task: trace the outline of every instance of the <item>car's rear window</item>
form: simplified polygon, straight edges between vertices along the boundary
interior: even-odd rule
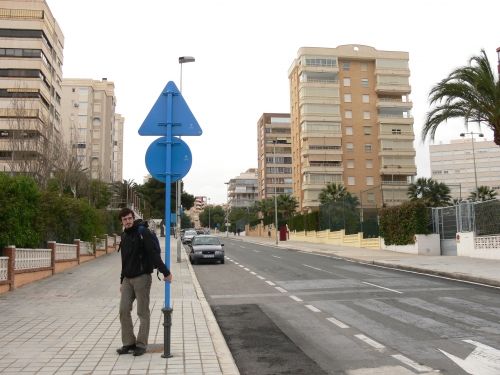
[[[218,245],[220,244],[219,239],[211,237],[195,237],[194,240],[193,245]]]

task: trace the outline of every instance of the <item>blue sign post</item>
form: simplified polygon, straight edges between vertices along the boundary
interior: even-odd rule
[[[165,243],[165,264],[170,270],[170,233],[171,217],[170,212],[171,190],[171,184],[185,176],[191,168],[192,160],[191,152],[186,143],[175,136],[198,136],[202,134],[202,130],[175,84],[171,80],[166,86],[152,108],[138,131],[140,136],[163,136],[154,141],[147,150],[145,160],[147,169],[155,179],[165,183],[165,224],[166,228]],[[171,357],[170,346],[171,341],[172,309],[170,294],[170,284],[165,282],[165,299],[162,311],[164,315],[164,352],[162,357],[167,358]]]

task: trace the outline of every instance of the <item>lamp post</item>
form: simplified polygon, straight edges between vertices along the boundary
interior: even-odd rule
[[[478,185],[477,178],[476,163],[475,156],[474,139],[474,135],[476,135],[479,137],[483,137],[484,135],[483,133],[473,132],[466,132],[460,134],[461,137],[465,137],[466,135],[470,135],[471,137],[472,150],[473,158],[474,175],[475,183],[476,197],[476,201],[479,197]]]
[[[210,198],[207,198],[208,204],[208,222],[209,232],[211,229],[211,221],[210,204]]]
[[[277,193],[276,182],[275,180],[274,193],[274,201],[275,221],[275,244],[278,245],[278,224],[277,205]],[[275,146],[277,142],[277,140],[273,140],[273,164],[276,165],[276,158]],[[274,167],[277,168],[276,166]]]
[[[182,180],[180,179],[176,181],[176,224],[177,246],[177,262],[180,263],[181,261],[181,251],[182,245],[180,236],[181,228],[181,200]],[[182,79],[183,75],[182,72],[183,64],[186,63],[195,62],[195,58],[191,56],[182,56],[178,58],[180,66],[180,93],[182,93]],[[170,230],[170,228],[167,229]]]
[[[227,203],[225,223],[226,225],[226,237],[228,237],[229,230],[228,226],[229,222],[229,213],[230,209],[229,204],[229,190],[230,182],[225,182],[225,183],[227,186]]]

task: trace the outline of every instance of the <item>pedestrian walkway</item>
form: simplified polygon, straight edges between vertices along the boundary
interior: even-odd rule
[[[409,271],[420,272],[433,275],[452,278],[470,282],[480,283],[500,287],[500,260],[483,259],[459,256],[427,256],[410,254],[378,249],[371,249],[296,241],[286,241],[280,242],[276,246],[274,238],[245,236],[230,236],[228,238],[275,246],[303,251],[323,253],[348,259],[353,261],[372,264],[380,266],[396,268]]]
[[[180,263],[176,262],[176,245],[172,240],[171,269],[174,279],[171,289],[173,311],[171,334],[171,359],[162,359],[164,337],[163,317],[164,283],[159,281],[154,273],[151,295],[151,324],[148,352],[142,356],[117,355],[116,349],[122,345],[118,313],[119,297],[120,253],[112,253],[64,272],[4,294],[0,295],[0,374],[46,375],[53,374],[90,374],[94,375],[115,374],[141,374],[238,375],[238,370],[184,251]],[[137,317],[134,306],[133,317]]]

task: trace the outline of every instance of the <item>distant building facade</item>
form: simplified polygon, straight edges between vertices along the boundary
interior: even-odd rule
[[[230,209],[237,207],[243,208],[250,207],[258,200],[258,180],[257,169],[251,168],[234,178],[230,179],[227,185],[228,205]]]
[[[123,169],[123,134],[124,118],[115,112],[116,100],[114,92],[114,83],[104,78],[100,81],[88,79],[64,79],[62,84],[63,92],[62,111],[64,140],[72,149],[81,163],[83,169],[87,170],[91,178],[110,183],[122,181]]]
[[[475,170],[477,176],[477,186],[487,186],[495,190],[500,197],[500,147],[496,145],[493,141],[474,140],[474,146],[469,138],[453,140],[447,144],[437,144],[429,146],[430,153],[431,175],[434,180],[445,183],[450,189],[452,197],[456,199],[467,199],[471,193],[475,191]],[[475,169],[474,168],[474,156],[475,154]],[[474,154],[473,156],[472,145],[474,148]]]
[[[380,51],[372,47],[360,45],[343,45],[336,48],[300,48],[288,72],[290,83],[292,167],[293,193],[299,204],[299,209],[304,212],[315,210],[320,204],[318,197],[322,189],[329,183],[343,184],[348,191],[358,196],[365,204],[382,205],[396,205],[407,199],[406,194],[408,185],[416,174],[413,122],[411,114],[408,52]]]
[[[61,129],[62,68],[63,60],[64,36],[58,24],[44,0],[17,0],[13,1],[1,0],[0,5],[0,172],[25,173],[41,178],[50,175],[58,158],[56,153],[60,151],[60,145]]]
[[[260,200],[282,194],[292,194],[292,167],[291,138],[290,115],[285,113],[264,113],[259,120],[257,124],[258,132],[258,199]]]

